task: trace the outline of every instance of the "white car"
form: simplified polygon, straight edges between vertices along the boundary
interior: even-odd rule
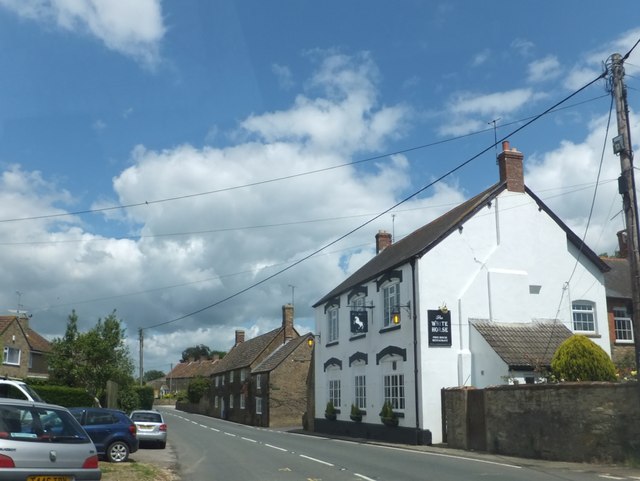
[[[38,402],[45,402],[31,387],[22,381],[4,378],[0,378],[0,398],[20,399]]]

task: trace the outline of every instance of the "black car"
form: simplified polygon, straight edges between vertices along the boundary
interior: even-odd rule
[[[89,435],[95,445],[99,455],[111,462],[117,463],[126,461],[130,453],[137,451],[139,445],[136,426],[124,412],[112,409],[87,407],[81,408],[69,408],[69,410],[80,423]]]

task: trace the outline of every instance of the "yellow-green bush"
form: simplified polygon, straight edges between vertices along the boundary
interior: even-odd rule
[[[585,336],[581,335],[573,335],[562,343],[553,355],[551,363],[551,370],[556,379],[563,381],[616,381],[616,373],[615,366],[610,358],[603,349]]]

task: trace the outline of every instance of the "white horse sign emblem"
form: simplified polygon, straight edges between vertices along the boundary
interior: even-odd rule
[[[364,310],[359,311],[351,311],[350,316],[351,334],[357,334],[364,333],[368,332],[368,313]]]

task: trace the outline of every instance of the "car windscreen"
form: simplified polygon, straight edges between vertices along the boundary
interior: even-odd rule
[[[76,420],[65,410],[53,408],[41,408],[33,406],[11,405],[0,405],[0,440],[5,439],[28,442],[65,443],[83,443],[90,442],[89,438]]]
[[[162,419],[160,414],[154,413],[137,413],[133,412],[131,416],[132,421],[137,422],[145,422],[162,423]]]

